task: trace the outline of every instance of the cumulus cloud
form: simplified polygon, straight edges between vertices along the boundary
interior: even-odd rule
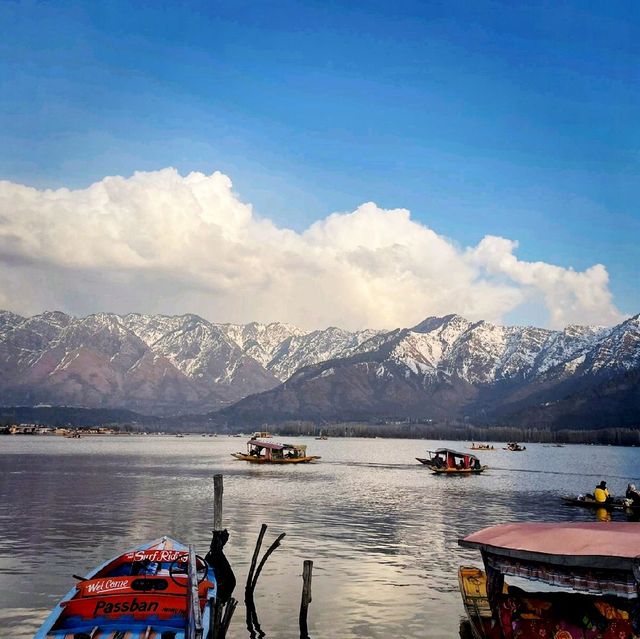
[[[541,262],[523,262],[514,255],[518,242],[487,235],[477,246],[464,249],[415,220],[406,209],[384,210],[369,202],[348,213],[334,213],[301,233],[275,226],[270,220],[258,217],[233,193],[231,179],[218,172],[210,175],[194,172],[184,177],[172,168],[159,171],[134,174],[132,178],[108,177],[82,190],[39,190],[5,181],[0,183],[0,306],[24,313],[56,308],[78,314],[101,310],[177,313],[195,312],[215,321],[286,321],[311,329],[335,324],[347,328],[408,326],[428,316],[456,312],[471,318],[500,322],[506,314],[532,299],[543,298],[551,326],[560,327],[570,323],[616,323],[621,317],[612,300],[605,267],[597,264],[581,272]]]

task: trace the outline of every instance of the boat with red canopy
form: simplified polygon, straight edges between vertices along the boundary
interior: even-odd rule
[[[238,452],[230,454],[236,459],[253,463],[263,464],[267,463],[274,464],[292,464],[309,463],[321,458],[320,456],[312,456],[307,454],[306,445],[282,444],[262,441],[256,438],[252,438],[247,443],[247,453]]]
[[[635,523],[625,522],[605,523],[529,523],[505,524],[484,529],[458,541],[461,546],[480,550],[485,571],[467,567],[460,568],[460,585],[473,636],[509,639],[543,637],[558,639],[609,639],[637,637],[640,632],[640,527]],[[539,584],[537,588],[532,589],[532,582]],[[471,577],[476,583],[475,594]]]
[[[475,455],[446,448],[440,448],[433,451],[427,451],[430,458],[415,458],[421,463],[428,466],[436,474],[445,474],[462,475],[479,474],[483,472],[487,469],[487,465],[482,465],[479,460]]]
[[[76,577],[79,581],[54,609],[36,634],[33,639],[189,639],[206,636],[212,619],[212,612],[218,592],[218,585],[210,557],[214,544],[206,560],[196,555],[194,549],[166,536],[114,557],[83,577]]]

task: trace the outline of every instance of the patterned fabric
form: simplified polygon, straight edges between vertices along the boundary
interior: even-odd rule
[[[637,587],[633,575],[622,571],[604,571],[569,568],[558,569],[545,564],[530,562],[516,561],[494,555],[486,555],[485,564],[492,569],[504,575],[510,575],[532,580],[540,581],[557,586],[565,587],[574,590],[593,594],[610,595],[634,599],[638,597]]]

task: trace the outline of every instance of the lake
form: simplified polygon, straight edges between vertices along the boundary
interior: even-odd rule
[[[499,450],[477,454],[490,468],[484,475],[469,477],[438,477],[414,460],[428,449],[445,446],[465,451],[469,443],[416,440],[285,438],[292,442],[308,444],[309,453],[323,456],[317,464],[289,466],[255,466],[231,458],[230,453],[245,449],[245,439],[192,435],[179,438],[172,436],[112,436],[69,439],[51,436],[2,436],[0,440],[0,625],[14,639],[32,637],[51,609],[73,584],[72,574],[83,574],[108,558],[165,534],[195,545],[202,556],[207,552],[213,516],[213,474],[224,473],[224,522],[231,535],[226,551],[239,582],[234,596],[240,600],[257,535],[263,522],[269,525],[264,550],[281,531],[287,533],[282,545],[270,558],[257,585],[256,608],[267,638],[297,639],[303,560],[314,560],[309,626],[311,638],[456,637],[463,612],[457,585],[457,567],[462,563],[479,565],[479,554],[459,547],[456,540],[480,528],[509,521],[588,521],[596,518],[593,512],[560,504],[559,495],[592,491],[598,481],[606,479],[612,494],[623,494],[629,481],[640,483],[640,449],[573,445],[559,448],[530,443],[522,454]],[[229,638],[247,638],[242,600],[236,611]]]

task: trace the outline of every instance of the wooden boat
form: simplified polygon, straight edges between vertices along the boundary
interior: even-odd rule
[[[461,593],[474,637],[497,639],[516,637],[553,637],[567,639],[571,637],[635,637],[633,626],[638,623],[640,566],[637,559],[640,542],[640,526],[631,522],[587,523],[532,523],[504,524],[482,530],[458,541],[461,546],[480,550],[486,570],[491,572],[489,580],[483,570],[484,581],[476,575],[479,584],[475,593],[470,590],[470,579],[461,582]],[[487,605],[491,612],[492,620],[487,620]],[[507,579],[517,583],[518,587],[507,583]]]
[[[321,458],[320,456],[313,456],[307,455],[306,449],[306,445],[280,444],[261,441],[257,439],[250,439],[247,444],[247,453],[239,452],[231,454],[234,458],[252,463],[265,464],[294,464],[309,463]]]
[[[421,463],[427,466],[436,474],[466,475],[479,474],[486,470],[487,466],[481,465],[479,459],[474,455],[467,453],[458,452],[447,448],[440,448],[433,451],[427,451],[430,458],[415,458]]]
[[[598,509],[603,508],[609,511],[613,511],[617,510],[640,514],[640,505],[633,505],[631,500],[623,499],[614,499],[610,501],[602,503],[589,496],[577,495],[579,496],[562,496],[561,499],[566,505],[575,506],[592,509]]]
[[[493,625],[492,613],[487,594],[487,581],[485,572],[476,567],[461,566],[458,571],[459,587],[463,602],[463,606],[469,621],[471,634],[474,639],[490,636]]]
[[[207,636],[211,618],[212,604],[217,596],[217,584],[213,569],[204,559],[196,556],[194,549],[166,536],[109,560],[79,580],[55,608],[33,638],[40,639],[184,639]]]
[[[509,442],[506,447],[503,447],[503,450],[507,450],[513,452],[521,452],[525,450],[526,450],[526,446],[521,446],[516,442]]]
[[[489,444],[483,445],[482,444],[478,445],[471,443],[473,444],[468,448],[471,450],[489,451],[493,451],[496,449],[492,446],[487,445]]]

